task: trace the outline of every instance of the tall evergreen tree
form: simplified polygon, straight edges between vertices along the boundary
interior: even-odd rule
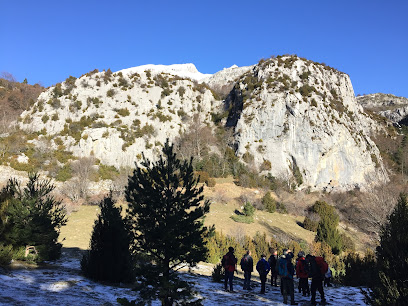
[[[134,274],[134,267],[130,249],[130,237],[121,215],[121,208],[114,206],[111,195],[102,200],[99,205],[101,210],[94,225],[90,245],[90,249],[83,257],[81,261],[81,268],[85,275],[93,279],[100,281],[123,282],[132,282]]]
[[[320,242],[325,242],[331,247],[334,254],[338,254],[342,248],[342,242],[340,234],[337,228],[339,221],[339,217],[334,208],[323,201],[316,201],[314,205],[312,206],[311,211],[318,214],[320,218],[320,220],[317,227],[317,231],[315,241]]]
[[[203,187],[198,187],[198,181],[194,176],[192,159],[188,162],[179,160],[173,150],[173,146],[167,141],[162,149],[163,153],[156,162],[150,162],[146,157],[139,167],[138,165],[129,179],[125,194],[129,205],[127,212],[127,220],[134,238],[133,249],[135,253],[144,257],[146,266],[141,263],[140,296],[145,300],[159,298],[163,305],[172,305],[173,301],[191,298],[192,289],[186,282],[182,282],[177,278],[176,270],[183,266],[193,266],[198,262],[205,259],[208,251],[204,241],[211,230],[203,226],[203,217],[209,210],[210,203],[202,196]]]
[[[389,217],[387,222],[382,228],[380,236],[380,246],[377,247],[376,253],[379,281],[377,284],[372,287],[366,296],[370,305],[407,305],[408,297],[408,205],[407,194],[401,194],[396,206]]]
[[[35,246],[38,252],[37,260],[39,261],[56,259],[60,256],[61,244],[57,242],[60,227],[66,223],[66,217],[65,210],[60,201],[56,200],[51,194],[55,187],[50,182],[50,180],[40,180],[39,175],[35,173],[31,173],[26,186],[23,189],[18,181],[11,179],[1,192],[1,197],[2,203],[0,206],[4,208],[6,217],[3,232],[3,238],[6,243],[12,245],[15,249],[27,246],[25,245]]]

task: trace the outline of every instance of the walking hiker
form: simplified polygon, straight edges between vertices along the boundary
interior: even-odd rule
[[[281,292],[283,296],[284,303],[287,304],[287,295],[290,295],[291,301],[291,305],[296,305],[294,298],[294,284],[293,279],[294,271],[294,267],[292,263],[293,254],[290,250],[284,249],[283,254],[279,259],[278,266],[278,272],[281,278]]]
[[[299,279],[299,289],[303,296],[310,296],[310,291],[308,281],[308,274],[305,268],[305,254],[302,250],[298,253],[298,257],[296,267],[296,274]]]
[[[270,266],[268,262],[267,260],[266,262],[266,255],[262,254],[261,257],[256,266],[256,268],[260,276],[261,284],[261,289],[260,293],[263,294],[265,293],[265,287],[267,276],[270,270]]]
[[[330,282],[332,277],[332,272],[330,268],[329,267],[326,273],[325,272],[324,286],[330,287],[332,286]]]
[[[273,286],[277,287],[277,278],[278,274],[277,267],[277,252],[276,250],[272,248],[271,250],[271,254],[268,260],[268,262],[271,268],[271,286]]]
[[[316,305],[316,291],[319,291],[321,299],[321,304],[325,304],[326,302],[324,294],[323,285],[324,276],[328,269],[328,265],[327,264],[322,257],[316,257],[308,254],[305,261],[306,263],[306,269],[308,273],[308,276],[312,278],[311,289],[311,297],[312,295],[311,301],[312,305]]]
[[[224,283],[225,291],[228,291],[228,282],[229,284],[230,292],[233,292],[233,278],[234,272],[236,269],[237,259],[234,255],[234,248],[229,246],[228,253],[223,256],[222,261],[222,266],[224,267],[225,273],[225,281]]]
[[[251,251],[249,250],[248,249],[246,253],[242,258],[240,263],[241,267],[241,268],[244,272],[244,282],[243,289],[246,290],[251,290],[250,282],[251,278],[251,274],[253,271],[253,259],[251,255]]]

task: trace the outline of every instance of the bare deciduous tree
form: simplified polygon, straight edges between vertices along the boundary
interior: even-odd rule
[[[395,186],[389,185],[384,185],[376,188],[373,192],[367,193],[361,193],[358,198],[360,205],[361,215],[360,217],[362,222],[364,222],[366,229],[376,234],[377,238],[379,238],[380,229],[395,206],[397,202],[399,192]]]
[[[86,198],[87,194],[88,194],[89,182],[91,175],[95,173],[95,169],[94,167],[95,161],[95,157],[82,157],[76,161],[72,162],[71,166],[74,178],[71,182],[75,185],[79,193],[80,198]]]
[[[210,128],[203,123],[200,118],[199,114],[195,114],[191,120],[187,131],[177,139],[176,138],[175,145],[176,153],[180,154],[183,159],[188,159],[192,156],[200,160],[204,155],[208,153],[209,145],[214,142],[215,139]]]

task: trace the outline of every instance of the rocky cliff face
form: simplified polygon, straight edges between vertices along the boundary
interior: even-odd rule
[[[200,74],[192,64],[164,66],[147,65],[123,70],[115,73],[93,71],[77,79],[72,77],[42,93],[32,108],[22,114],[20,124],[21,129],[51,136],[53,149],[72,151],[76,156],[96,156],[102,163],[116,167],[131,166],[144,154],[149,158],[155,158],[166,138],[172,140],[186,130],[195,114],[210,127],[214,125],[211,119],[213,113],[229,112],[226,126],[234,128],[236,153],[245,163],[265,174],[271,174],[303,187],[349,189],[386,181],[387,177],[379,152],[369,135],[375,125],[373,121],[362,112],[362,107],[357,104],[349,77],[345,74],[326,66],[293,56],[285,56],[262,61],[256,66],[242,67],[230,67],[212,75]],[[218,92],[230,92],[225,102],[210,88],[216,88]]]
[[[363,108],[374,112],[388,119],[394,123],[397,123],[403,120],[408,114],[408,99],[404,97],[398,97],[392,94],[388,94],[376,93],[357,97],[357,101]]]
[[[235,128],[237,155],[260,170],[288,180],[293,179],[293,183],[318,189],[327,188],[349,189],[357,186],[362,187],[388,180],[378,149],[369,136],[370,128],[375,123],[362,112],[362,107],[357,104],[349,77],[345,74],[326,66],[293,56],[285,56],[267,60],[260,63],[238,81],[226,102],[230,110],[227,125]]]
[[[136,160],[141,158],[142,151],[149,158],[154,158],[168,137],[171,141],[188,127],[190,118],[195,114],[199,114],[201,120],[211,126],[211,114],[222,102],[214,98],[212,91],[204,84],[200,84],[196,81],[209,77],[198,72],[192,64],[185,65],[159,66],[150,65],[127,69],[116,73],[108,72],[92,72],[77,79],[72,77],[41,94],[32,109],[23,113],[20,125],[22,129],[46,134],[53,137],[54,149],[62,142],[64,147],[79,157],[92,155],[105,164],[117,167],[132,166]]]

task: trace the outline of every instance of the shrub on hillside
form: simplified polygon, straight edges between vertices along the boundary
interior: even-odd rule
[[[208,172],[204,171],[195,171],[195,174],[198,178],[199,176],[199,181],[200,183],[204,183],[209,187],[214,187],[216,184],[216,182],[214,178],[210,178]]]
[[[303,223],[303,227],[308,230],[311,231],[315,232],[317,231],[317,227],[320,220],[319,214],[311,212],[306,215]]]
[[[230,218],[236,222],[240,223],[244,223],[249,224],[254,222],[254,221],[253,217],[249,217],[244,215],[239,215],[235,214],[237,215],[232,215]]]
[[[116,178],[119,174],[119,172],[114,166],[110,166],[102,164],[100,164],[98,169],[98,173],[99,177],[103,180],[112,180]]]
[[[262,199],[262,203],[264,207],[265,210],[270,213],[274,213],[276,210],[276,200],[272,197],[270,192],[267,192]]]
[[[255,208],[250,202],[246,202],[243,208],[243,212],[245,216],[249,217],[253,217],[253,216],[255,212]]]
[[[108,98],[109,97],[112,98],[116,93],[114,89],[109,89],[106,94]]]

